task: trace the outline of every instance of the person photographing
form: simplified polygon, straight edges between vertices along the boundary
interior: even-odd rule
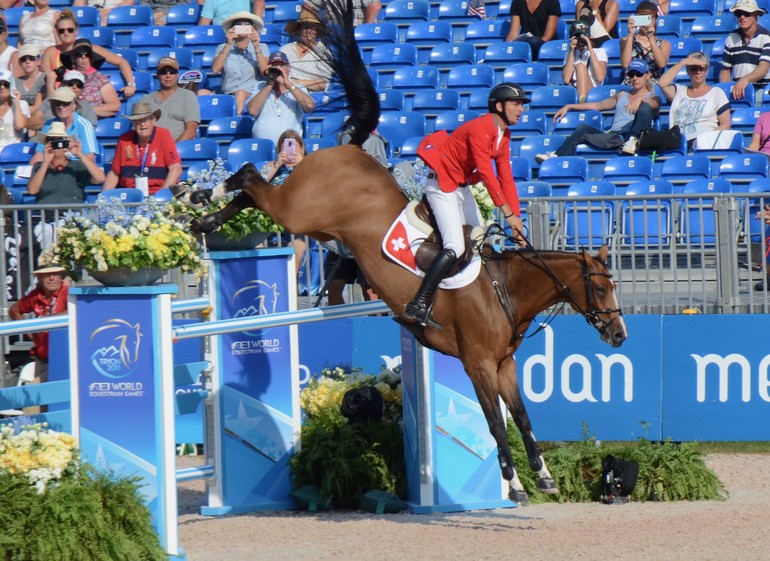
[[[589,26],[586,21],[578,20],[569,27],[570,37],[570,48],[565,57],[563,72],[563,80],[577,89],[579,102],[584,102],[587,94],[592,88],[602,84],[606,78],[608,57],[603,48],[595,48],[589,33]]]

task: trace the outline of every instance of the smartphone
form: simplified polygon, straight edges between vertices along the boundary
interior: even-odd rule
[[[240,25],[236,25],[232,27],[237,35],[250,35],[254,28],[250,25],[246,25],[242,24]]]
[[[286,138],[283,143],[282,147],[282,151],[286,154],[287,157],[294,156],[296,152],[296,140],[292,138]]]
[[[651,23],[651,15],[634,15],[634,26],[640,27],[649,26]]]

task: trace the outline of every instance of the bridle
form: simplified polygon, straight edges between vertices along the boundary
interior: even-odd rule
[[[480,250],[484,242],[488,237],[501,236],[514,243],[514,239],[506,234],[499,225],[493,225],[488,230],[483,238],[477,245],[484,267],[488,274],[506,316],[513,330],[512,343],[521,339],[533,337],[551,323],[564,306],[568,302],[586,319],[587,323],[596,329],[602,336],[606,336],[609,325],[619,316],[623,315],[621,308],[597,308],[592,297],[591,277],[599,276],[612,280],[613,276],[609,271],[605,263],[601,263],[606,271],[590,271],[587,263],[586,250],[582,248],[582,259],[581,266],[585,289],[587,307],[582,307],[570,290],[558,277],[543,258],[540,252],[534,248],[523,235],[526,248],[530,250],[542,268],[561,289],[559,293],[564,295],[566,299],[549,314],[536,330],[528,335],[524,332],[520,333],[513,314],[512,305],[505,282],[505,276],[502,272],[501,255],[495,253],[484,255]],[[490,261],[498,261],[498,274],[496,279],[489,266]],[[601,315],[609,315],[615,313],[619,314],[608,321],[602,320]],[[529,258],[519,254],[524,258],[532,262]]]

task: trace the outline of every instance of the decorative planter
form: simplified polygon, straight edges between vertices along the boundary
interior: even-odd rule
[[[253,249],[264,241],[270,236],[269,232],[256,231],[240,239],[230,239],[217,232],[213,232],[205,235],[205,244],[209,251],[231,251]],[[200,243],[204,244],[204,237],[202,234],[199,238]]]
[[[106,286],[111,287],[136,286],[148,286],[154,284],[164,275],[165,271],[159,268],[147,268],[134,271],[129,268],[123,267],[119,267],[104,271],[89,271],[89,275],[96,280]]]

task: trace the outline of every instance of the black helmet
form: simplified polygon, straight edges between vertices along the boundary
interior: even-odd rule
[[[518,100],[525,104],[530,102],[521,86],[511,82],[503,82],[493,87],[488,96],[488,110],[493,113],[496,113],[495,106],[495,102],[504,102],[508,100]]]

